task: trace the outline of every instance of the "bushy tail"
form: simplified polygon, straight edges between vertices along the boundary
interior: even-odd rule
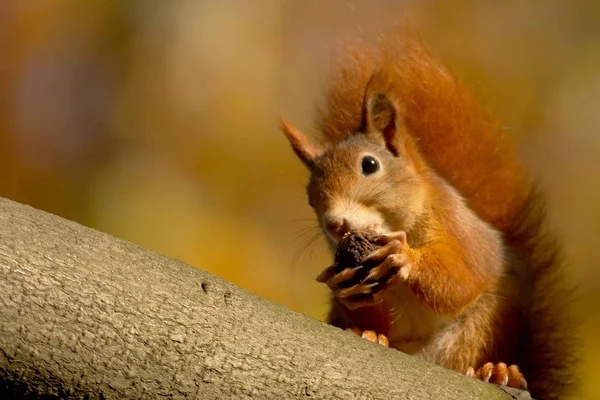
[[[529,328],[530,332],[529,343],[524,344],[527,353],[526,362],[523,366],[531,390],[540,399],[563,399],[565,394],[575,396],[578,369],[577,333],[579,321],[573,313],[574,287],[570,284],[565,269],[565,263],[559,241],[548,228],[544,199],[535,186],[532,186],[528,196],[505,231],[505,241],[530,268],[531,277],[530,310]]]
[[[504,233],[506,242],[529,267],[532,280],[530,318],[531,341],[527,365],[522,365],[531,388],[542,398],[555,398],[573,384],[574,362],[573,319],[570,308],[571,291],[565,277],[560,245],[547,230],[544,203],[499,125],[451,72],[444,66],[433,58],[418,36],[408,29],[382,38],[378,47],[362,43],[345,46],[337,53],[330,77],[329,89],[318,111],[318,127],[326,141],[335,142],[360,126],[361,106],[366,85],[373,73],[382,71],[393,76],[398,97],[403,100],[406,110],[405,125],[418,142],[419,148],[435,171],[462,193],[471,208],[483,219]]]

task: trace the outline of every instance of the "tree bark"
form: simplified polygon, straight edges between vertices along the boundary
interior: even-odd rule
[[[94,230],[12,201],[0,199],[0,398],[79,398],[120,399],[168,398],[235,399],[239,398],[276,399],[508,399],[515,398],[499,388],[423,362],[392,349],[387,349],[261,298],[208,273]]]

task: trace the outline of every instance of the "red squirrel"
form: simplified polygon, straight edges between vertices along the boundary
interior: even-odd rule
[[[365,258],[377,265],[367,276],[357,280],[354,267],[335,272],[333,267],[326,268],[316,280],[327,284],[333,293],[327,322],[371,340],[484,381],[528,390],[538,399],[559,399],[573,388],[575,380],[573,369],[577,359],[570,305],[572,289],[566,282],[560,246],[547,227],[543,198],[496,122],[444,65],[436,61],[417,34],[404,32],[388,36],[379,46],[349,45],[332,69],[324,103],[318,111],[317,125],[322,138],[318,145],[282,119],[281,127],[296,154],[310,171],[307,196],[331,249],[335,252],[340,239],[350,231],[374,231],[385,245]]]

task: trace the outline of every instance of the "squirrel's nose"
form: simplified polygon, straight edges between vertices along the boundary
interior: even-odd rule
[[[326,228],[329,233],[335,237],[340,238],[349,231],[349,225],[347,220],[344,218],[340,220],[339,219],[331,220],[326,221]]]

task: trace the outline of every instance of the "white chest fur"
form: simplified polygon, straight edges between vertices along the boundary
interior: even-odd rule
[[[450,318],[444,317],[434,312],[422,305],[410,289],[404,285],[398,285],[386,295],[384,302],[389,316],[390,325],[390,329],[388,333],[388,338],[392,346],[397,349],[408,354],[415,354],[422,350],[425,345],[450,321]]]

